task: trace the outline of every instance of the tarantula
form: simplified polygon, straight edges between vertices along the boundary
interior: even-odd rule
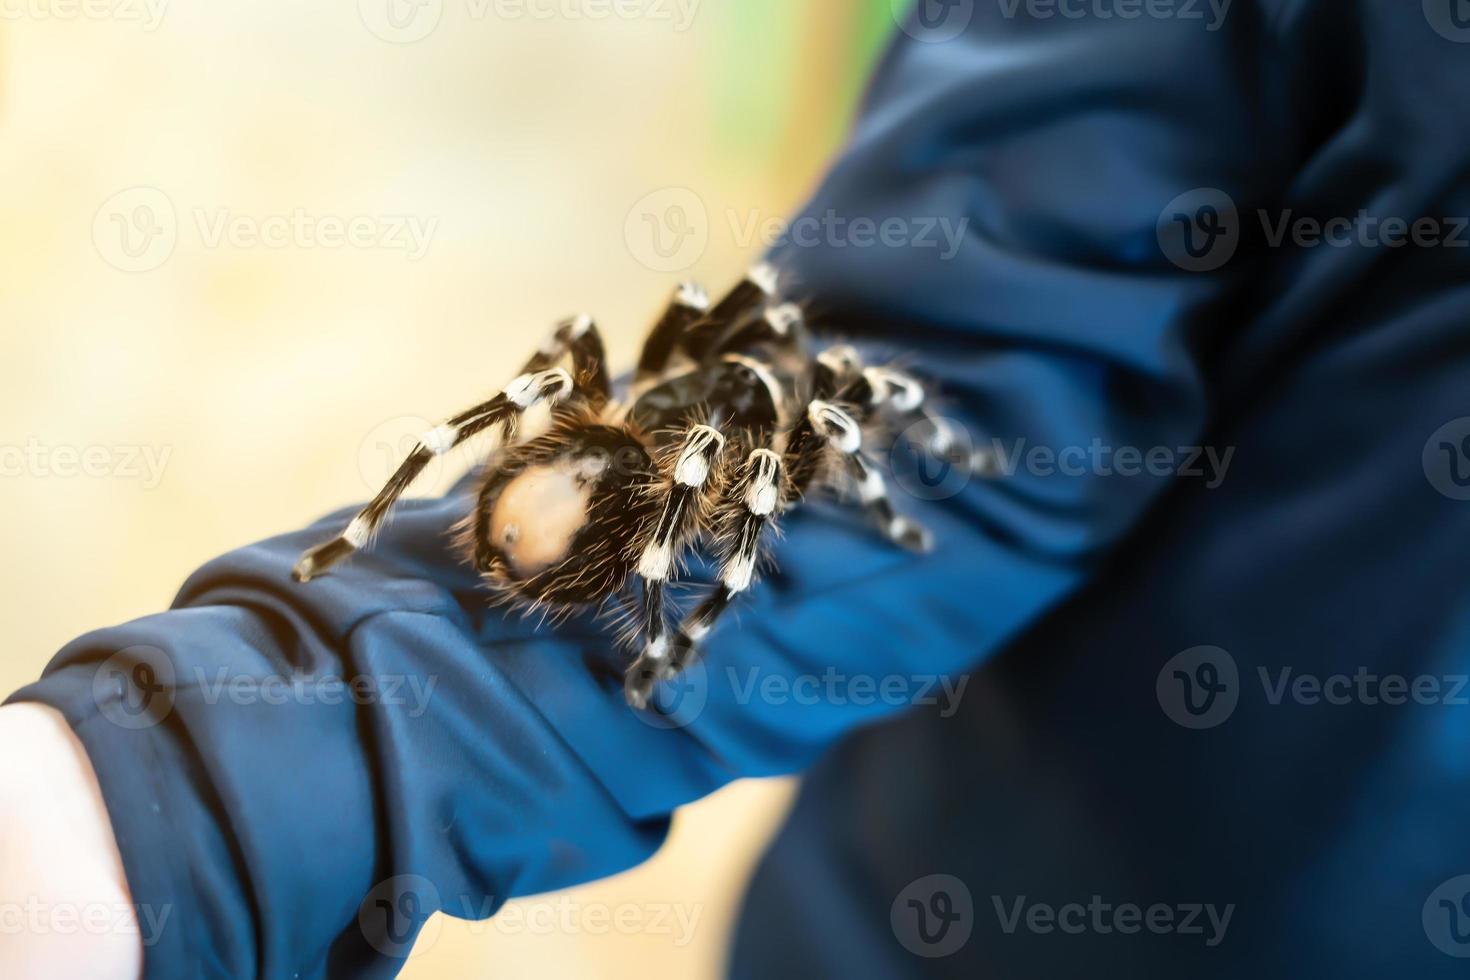
[[[932,544],[927,531],[892,508],[882,474],[861,455],[865,428],[894,431],[896,419],[925,420],[926,449],[951,459],[954,435],[928,404],[917,380],[891,367],[864,367],[853,347],[836,344],[814,355],[799,306],[776,302],[776,270],[761,264],[713,307],[702,287],[684,283],[644,343],[628,399],[615,402],[602,339],[586,314],[562,322],[503,392],[429,430],[380,491],[336,537],[303,553],[292,574],[304,583],[367,546],[391,508],[429,461],[488,429],[499,428],[502,450],[481,478],[475,509],[458,528],[457,543],[497,596],[523,609],[567,612],[631,592],[632,575],[642,580],[642,592],[635,616],[644,645],[625,675],[625,696],[633,707],[644,707],[656,682],[671,678],[695,660],[699,644],[738,595],[752,587],[777,518],[815,488],[853,482],[862,505],[890,541],[921,552]],[[712,539],[720,562],[720,583],[672,632],[666,623],[666,585],[700,538]],[[554,406],[548,431],[520,444],[512,440],[521,414],[540,402]]]

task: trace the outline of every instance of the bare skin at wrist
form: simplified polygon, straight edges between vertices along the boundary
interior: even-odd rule
[[[58,711],[38,704],[16,704],[0,708],[0,977],[84,976],[108,980],[133,980],[141,975],[143,948],[116,841],[92,766],[82,745]]]

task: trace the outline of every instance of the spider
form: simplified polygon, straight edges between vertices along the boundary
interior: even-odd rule
[[[851,345],[834,345],[814,354],[799,306],[777,300],[777,272],[762,263],[714,305],[698,284],[681,284],[644,344],[627,399],[615,401],[602,340],[589,315],[563,320],[504,391],[427,431],[385,485],[337,536],[304,552],[292,572],[303,583],[367,547],[395,503],[430,460],[486,430],[499,429],[502,449],[481,477],[475,509],[457,528],[456,543],[497,597],[524,610],[563,614],[619,596],[629,599],[642,650],[625,672],[624,697],[637,709],[645,706],[655,683],[674,677],[697,659],[700,644],[738,596],[754,585],[779,517],[816,489],[855,485],[859,501],[879,530],[896,545],[922,553],[932,546],[928,531],[892,507],[882,473],[862,455],[865,434],[894,433],[904,418],[925,422],[925,449],[954,462],[954,432],[928,407],[921,383],[894,367],[865,367]],[[688,551],[702,540],[712,542],[720,564],[719,583],[674,629],[667,624],[666,591]],[[514,441],[521,414],[540,403],[552,406],[552,422],[543,435]],[[641,602],[631,598],[633,577],[641,580]]]

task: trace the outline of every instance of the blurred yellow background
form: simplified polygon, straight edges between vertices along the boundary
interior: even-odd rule
[[[585,309],[599,316],[615,367],[630,367],[642,332],[680,277],[726,286],[762,251],[771,224],[798,205],[841,140],[867,68],[894,21],[889,0],[265,0],[3,0],[0,4],[0,372],[0,536],[7,653],[0,660],[0,684],[8,691],[35,677],[56,648],[83,631],[163,609],[185,576],[207,558],[370,495],[425,421],[450,414],[497,388],[558,316]],[[789,782],[742,783],[679,813],[670,845],[645,867],[567,894],[522,902],[488,923],[435,920],[405,977],[718,977],[738,898],[753,862],[789,802]],[[455,474],[439,470],[419,490],[433,493]]]

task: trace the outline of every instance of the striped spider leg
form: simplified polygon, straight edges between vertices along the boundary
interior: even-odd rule
[[[645,706],[653,684],[670,655],[670,641],[667,633],[665,589],[684,552],[705,524],[714,486],[718,486],[717,468],[726,444],[725,436],[711,426],[697,423],[688,429],[673,458],[671,471],[656,491],[661,500],[658,520],[639,560],[636,571],[643,583],[642,632],[645,644],[641,655],[627,671],[625,685],[626,700],[637,708]]]
[[[592,318],[582,315],[561,322],[540,350],[527,361],[518,375],[496,396],[458,414],[426,432],[382,488],[337,536],[305,551],[298,560],[291,574],[297,582],[306,582],[367,547],[395,505],[432,458],[446,454],[480,432],[499,426],[503,441],[509,438],[523,412],[542,402],[554,405],[575,393],[590,404],[599,406],[608,400],[610,388],[603,343]],[[569,353],[572,360],[572,372],[552,365]]]

